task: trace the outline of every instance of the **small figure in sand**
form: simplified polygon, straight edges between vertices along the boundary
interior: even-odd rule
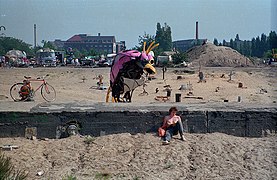
[[[183,125],[180,116],[176,115],[177,111],[178,111],[176,107],[171,107],[169,110],[169,115],[164,117],[163,125],[160,129],[159,127],[159,135],[161,135],[160,132],[161,128],[166,131],[165,132],[163,136],[162,136],[164,141],[163,142],[164,146],[165,145],[169,144],[171,139],[173,135],[177,135],[179,131],[180,136],[182,141],[185,141]]]
[[[200,70],[198,75],[199,79],[198,83],[203,82],[207,83],[206,82],[205,77],[204,78],[204,73],[201,71]]]
[[[101,74],[99,74],[97,78],[99,81],[97,82],[98,88],[99,89],[101,89],[103,86],[103,75]]]

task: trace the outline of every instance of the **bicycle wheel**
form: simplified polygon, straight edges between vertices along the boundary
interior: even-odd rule
[[[17,83],[13,85],[10,89],[10,95],[13,100],[17,102],[19,101],[23,101],[28,99],[28,96],[24,97],[21,91],[21,89],[24,84],[22,83]],[[30,88],[28,87],[26,86],[25,88]],[[29,91],[30,93],[30,90],[30,89],[26,91]]]
[[[54,88],[54,87],[47,83],[41,87],[41,94],[44,99],[49,102],[54,101],[56,98],[56,92]]]

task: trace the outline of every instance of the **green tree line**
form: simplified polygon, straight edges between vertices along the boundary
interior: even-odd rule
[[[4,55],[10,50],[14,50],[12,49],[19,50],[26,52],[27,55],[33,55],[34,53],[33,48],[32,50],[31,45],[26,43],[21,40],[15,38],[9,37],[0,37],[0,55]]]
[[[246,56],[253,57],[265,58],[269,58],[272,57],[272,49],[277,49],[277,35],[275,31],[271,31],[268,36],[262,32],[261,36],[257,36],[255,39],[254,37],[250,40],[240,40],[238,33],[234,39],[231,38],[229,42],[226,42],[224,39],[222,43],[220,42],[215,38],[213,42],[215,45],[220,46],[227,46],[232,48],[236,50],[242,54]]]

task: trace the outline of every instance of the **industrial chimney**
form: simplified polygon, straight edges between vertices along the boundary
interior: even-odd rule
[[[34,48],[36,48],[36,43],[37,45],[36,40],[36,24],[34,24]]]
[[[198,42],[198,21],[196,21],[196,39]]]

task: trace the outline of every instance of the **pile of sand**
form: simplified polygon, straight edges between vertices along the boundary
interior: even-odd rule
[[[187,141],[183,142],[176,135],[169,146],[163,146],[159,137],[153,134],[141,134],[131,135],[127,133],[92,138],[88,138],[77,136],[64,139],[34,140],[29,140],[22,138],[1,138],[0,145],[9,144],[20,146],[12,151],[4,151],[5,156],[11,157],[16,170],[20,169],[28,172],[28,179],[60,179],[65,178],[69,175],[73,175],[79,179],[184,179],[274,179],[277,177],[276,152],[276,136],[260,138],[252,138],[236,137],[220,133],[206,134],[185,134]],[[36,175],[39,171],[43,174],[40,176]]]
[[[250,60],[250,59],[244,56],[235,50],[229,47],[221,46],[217,46],[213,44],[209,43],[206,44],[201,46],[197,46],[190,49],[187,54],[188,56],[188,61],[192,62],[193,67],[194,66],[200,66],[198,65],[209,67],[231,67],[244,66],[242,67],[248,66],[252,66],[253,64]]]

